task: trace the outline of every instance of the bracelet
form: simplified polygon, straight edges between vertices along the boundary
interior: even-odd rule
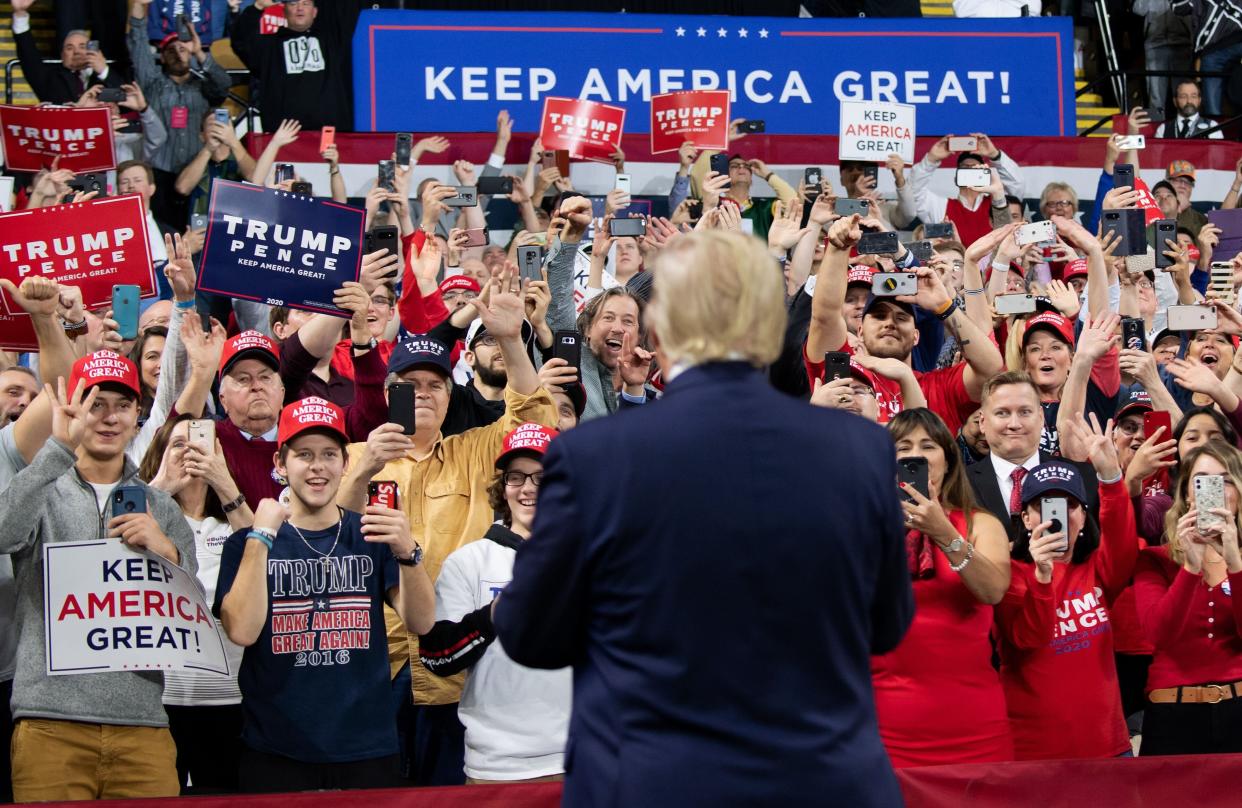
[[[959,573],[969,564],[973,557],[974,553],[974,546],[969,542],[966,543],[965,558],[957,564],[950,564],[950,568],[954,573]]]
[[[272,550],[275,535],[268,531],[256,528],[252,528],[247,534],[247,540],[257,540],[264,545],[268,550]]]
[[[946,321],[951,315],[959,309],[956,300],[951,300],[948,306],[944,308],[939,312],[935,313],[937,318],[942,321]]]
[[[66,321],[62,321],[62,326],[65,331],[76,331],[87,327],[87,323],[86,318],[76,323],[70,323]]]
[[[985,289],[981,287],[977,289],[964,289],[963,292],[966,295],[980,295],[985,293]]]
[[[1111,479],[1106,480],[1102,478],[1098,478],[1097,482],[1102,485],[1106,485],[1113,484],[1118,482],[1122,479],[1124,475],[1119,471],[1116,477]]]
[[[226,514],[233,512],[240,508],[245,502],[244,494],[239,493],[237,497],[229,502],[222,504],[222,511]]]
[[[184,311],[194,309],[196,300],[192,299],[187,301],[174,301],[174,307]]]

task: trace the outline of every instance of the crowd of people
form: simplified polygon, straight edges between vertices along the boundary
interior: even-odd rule
[[[495,224],[488,206],[447,207],[453,186],[412,178],[420,156],[449,147],[443,135],[411,140],[410,160],[364,197],[367,230],[395,226],[399,249],[371,251],[333,299],[350,319],[197,292],[206,202],[216,178],[289,189],[300,179],[275,176],[281,150],[306,129],[347,121],[340,62],[351,3],[285,2],[286,36],[320,38],[298,51],[324,74],[262,110],[273,137],[255,158],[216,111],[229,82],[194,34],[149,42],[146,0],[130,3],[131,84],[70,35],[60,70],[26,74],[46,101],[95,106],[101,86],[125,91],[112,108],[120,132],[115,188],[144,198],[161,287],[128,340],[111,310],[85,308],[80,289],[36,276],[0,285],[32,319],[39,350],[4,356],[0,401],[0,690],[12,707],[0,720],[12,752],[0,797],[22,801],[559,780],[572,762],[566,746],[584,658],[585,593],[626,551],[514,578],[524,556],[550,558],[586,529],[663,520],[679,506],[677,489],[619,502],[607,488],[589,491],[598,512],[583,514],[563,493],[575,470],[563,456],[548,474],[555,496],[544,496],[544,455],[581,422],[632,418],[632,439],[598,448],[618,485],[683,452],[721,458],[710,496],[768,482],[761,434],[725,436],[710,451],[675,440],[688,408],[766,407],[786,419],[887,436],[881,451],[837,458],[880,486],[874,523],[849,525],[859,543],[902,523],[898,577],[876,595],[868,703],[892,766],[1242,751],[1242,572],[1238,491],[1242,484],[1241,255],[1220,254],[1221,232],[1193,203],[1196,167],[1179,158],[1151,190],[1136,180],[1141,154],[1116,135],[1099,142],[1103,165],[1093,206],[1060,181],[1043,187],[1030,211],[1022,168],[984,132],[963,152],[946,135],[909,167],[890,157],[895,198],[879,195],[874,166],[842,160],[837,183],[782,180],[733,128],[726,176],[711,169],[713,152],[687,143],[677,152],[668,217],[646,216],[639,236],[613,235],[612,224],[632,217],[626,189],[607,193],[601,215],[534,143],[523,169],[506,174],[514,123],[500,110],[492,152],[452,166],[461,185],[504,174],[517,217],[509,243],[470,244],[470,232]],[[190,671],[47,674],[43,547],[91,537],[89,527],[196,575],[225,639],[230,676]],[[246,38],[271,0],[260,0],[229,18],[234,45],[270,92],[295,74],[275,39]],[[767,381],[732,398],[663,400],[666,386],[707,360]],[[29,208],[93,198],[66,169],[39,172],[16,202]],[[940,166],[983,170],[990,179],[946,199],[930,188]],[[1186,82],[1165,132],[1198,127],[1199,86]],[[654,607],[642,614],[649,655],[680,639]],[[324,150],[334,200],[348,204],[335,146]],[[145,496],[144,511],[110,516],[118,491]],[[1139,243],[1107,224],[1116,213],[1141,223]],[[14,0],[14,32],[24,37],[31,0]],[[540,248],[536,275],[519,268],[520,249]],[[617,566],[602,586],[641,591]],[[709,530],[676,552],[710,553]],[[530,604],[549,608],[546,624],[521,619]],[[1242,161],[1222,208],[1238,205]],[[1137,108],[1127,124],[1136,133],[1153,123]],[[751,196],[758,177],[777,197]],[[838,436],[807,436],[805,449]],[[791,507],[772,489],[771,508]]]

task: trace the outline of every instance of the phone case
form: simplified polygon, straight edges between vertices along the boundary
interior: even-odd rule
[[[335,127],[331,126],[324,126],[321,131],[321,138],[319,150],[321,154],[334,145],[335,133]]]
[[[883,232],[879,233],[864,233],[857,246],[857,253],[862,254],[891,254],[896,253],[899,246],[898,234],[894,232]]]
[[[1035,296],[1031,294],[1008,294],[997,296],[994,300],[994,306],[998,314],[1008,315],[1032,313],[1037,310]]]
[[[113,318],[118,324],[118,332],[124,340],[136,339],[137,335],[139,312],[139,302],[140,288],[135,285],[118,285],[113,287],[112,307]]]
[[[842,198],[838,198],[834,204],[834,212],[843,217],[857,214],[863,217],[867,217],[870,213],[869,204],[869,200],[865,200]]]
[[[208,452],[214,451],[215,441],[215,423],[209,420],[197,419],[189,422],[188,429],[189,442],[204,448]]]
[[[388,390],[389,422],[402,426],[403,434],[410,435],[415,433],[414,412],[414,388],[412,384],[404,382],[391,384]]]
[[[1154,222],[1155,232],[1155,268],[1166,268],[1174,265],[1174,260],[1163,253],[1169,249],[1166,240],[1176,241],[1176,220],[1161,219]]]
[[[368,484],[368,505],[377,505],[395,510],[399,508],[398,487],[396,481],[373,481]]]
[[[991,181],[990,170],[982,168],[958,168],[955,173],[955,184],[959,187],[963,187],[979,189],[987,187]]]
[[[1172,434],[1172,429],[1171,414],[1166,411],[1150,411],[1144,414],[1144,434],[1146,438],[1151,438],[1162,425],[1165,429],[1160,440],[1168,440]]]
[[[536,280],[542,280],[542,266],[544,258],[544,248],[537,246],[526,245],[518,248],[517,253],[518,264],[521,277],[525,279]]]
[[[1040,504],[1040,522],[1053,522],[1048,529],[1049,533],[1067,532],[1068,528],[1068,501],[1062,497],[1042,498]],[[1060,551],[1064,552],[1068,547],[1068,533],[1060,546]]]
[[[412,135],[405,133],[397,133],[395,141],[395,163],[404,166],[408,166],[410,162],[412,149]]]
[[[1121,322],[1122,326],[1123,340],[1123,347],[1134,350],[1147,351],[1144,329],[1144,323],[1141,319],[1135,318],[1123,318]]]
[[[936,238],[953,238],[953,225],[949,222],[927,224],[924,228],[924,236],[929,239]]]
[[[145,513],[147,509],[145,490],[137,486],[121,486],[113,491],[111,509],[112,517],[122,516],[133,513]]]
[[[922,457],[898,458],[898,481],[909,485],[925,497],[929,497],[928,462]],[[903,498],[913,499],[907,496],[903,493]]]
[[[1015,243],[1020,246],[1056,239],[1056,224],[1051,221],[1043,221],[1022,225],[1015,235]]]
[[[910,295],[917,294],[917,277],[916,273],[897,272],[895,273],[876,273],[872,278],[872,294],[878,297],[887,296]]]
[[[1217,315],[1215,310],[1210,307],[1198,305],[1176,305],[1168,307],[1167,312],[1168,328],[1173,331],[1194,331],[1206,329],[1213,329],[1217,327]]]
[[[825,353],[825,381],[832,381],[849,377],[850,373],[850,356],[846,352],[834,352]]]
[[[564,359],[570,367],[579,368],[581,359],[581,337],[578,331],[560,330],[554,333],[552,352],[553,358]]]
[[[1194,505],[1198,513],[1196,524],[1199,530],[1224,524],[1223,519],[1220,515],[1209,512],[1212,509],[1224,507],[1224,478],[1220,475],[1200,475],[1193,478],[1193,485],[1195,497]]]

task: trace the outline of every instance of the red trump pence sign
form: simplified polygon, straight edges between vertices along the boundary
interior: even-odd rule
[[[108,107],[77,109],[51,107],[0,106],[0,120],[6,164],[9,169],[16,171],[36,172],[51,165],[59,157],[58,168],[71,170],[80,173],[113,169],[116,165],[111,114]]]
[[[696,148],[724,150],[728,147],[730,96],[729,91],[701,90],[667,93],[653,96],[651,100],[651,152],[655,154],[678,150],[683,142],[690,141]]]
[[[62,284],[80,287],[84,306],[92,309],[110,304],[114,284],[138,284],[143,298],[155,297],[157,290],[144,208],[140,195],[127,195],[74,204],[24,210],[0,215],[0,276],[18,285],[27,277],[44,277]],[[0,298],[0,347],[10,350],[34,350],[37,346],[29,316],[6,291]]]
[[[549,97],[545,101],[540,133],[540,138],[545,150],[567,150],[573,158],[612,163],[610,155],[619,149],[626,111],[622,108],[585,100]]]

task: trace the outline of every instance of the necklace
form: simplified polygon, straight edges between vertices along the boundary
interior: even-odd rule
[[[330,566],[330,559],[335,548],[339,542],[343,525],[343,512],[338,505],[338,515],[341,517],[338,522],[336,536],[332,545],[326,553],[321,552],[310,543],[296,526],[291,521],[287,522],[307,547],[319,556],[322,564],[325,576],[327,574]]]

